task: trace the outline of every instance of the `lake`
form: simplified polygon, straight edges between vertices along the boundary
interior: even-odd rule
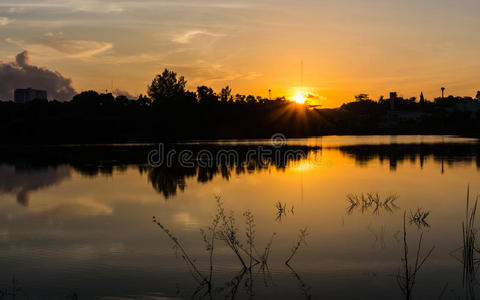
[[[148,154],[160,147],[152,144],[112,145],[68,145],[53,147],[0,148],[0,289],[11,291],[21,286],[17,298],[42,299],[162,299],[206,298],[339,299],[405,299],[405,287],[418,299],[462,299],[478,291],[475,279],[476,265],[464,270],[462,224],[466,219],[467,190],[469,186],[471,208],[480,190],[480,144],[474,139],[440,136],[332,136],[282,141],[258,140],[232,140],[182,143],[165,145],[162,156],[174,151],[173,161],[153,166]],[[207,242],[211,242],[209,227],[217,214],[218,202],[223,206],[226,223],[234,221],[236,247],[228,246],[222,216],[216,229],[210,278],[210,253],[200,231],[204,230]],[[217,154],[225,149],[239,155],[230,161],[218,159]],[[193,157],[187,164],[176,161],[180,151],[190,151]],[[260,148],[268,152],[269,158],[250,155]],[[173,240],[152,220],[152,216],[172,234]],[[405,277],[405,247],[411,273]],[[234,249],[239,252],[248,268],[244,269]],[[300,244],[287,266],[285,261]],[[174,245],[176,239],[187,255]],[[291,156],[285,155],[289,150],[297,152]],[[246,231],[254,236],[249,242]]]

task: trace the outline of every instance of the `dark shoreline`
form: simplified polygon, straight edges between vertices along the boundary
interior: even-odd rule
[[[73,144],[111,144],[176,142],[196,140],[243,139],[267,139],[276,134],[282,134],[287,138],[301,138],[315,136],[346,135],[456,135],[468,137],[480,137],[480,100],[448,100],[444,101],[421,103],[406,100],[397,100],[394,110],[387,101],[380,102],[364,101],[347,103],[336,109],[313,108],[307,105],[301,105],[286,101],[270,101],[263,103],[203,103],[185,104],[153,103],[145,106],[137,101],[115,102],[58,102],[33,101],[26,104],[0,102],[0,136],[3,145],[50,145]]]

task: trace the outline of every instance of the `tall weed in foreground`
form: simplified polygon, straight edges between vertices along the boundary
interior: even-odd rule
[[[406,210],[403,217],[403,250],[402,265],[399,270],[395,276],[398,284],[402,292],[407,300],[412,299],[413,290],[415,285],[417,276],[422,267],[427,260],[431,255],[435,247],[432,247],[422,258],[421,249],[422,251],[423,232],[420,233],[420,235],[413,263],[409,259],[409,247],[407,238],[406,221]]]
[[[474,285],[477,283],[476,276],[478,265],[480,261],[478,255],[480,251],[478,247],[477,248],[476,237],[475,220],[476,216],[478,197],[476,198],[472,207],[470,207],[470,190],[468,185],[467,191],[465,219],[462,223],[462,239],[463,243],[462,252],[463,274],[463,284],[466,290],[466,299],[475,299]]]

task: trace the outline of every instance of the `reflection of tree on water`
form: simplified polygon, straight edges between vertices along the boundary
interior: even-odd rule
[[[0,191],[7,193],[16,192],[19,203],[23,205],[28,204],[28,195],[30,190],[37,190],[57,183],[70,176],[70,167],[82,175],[87,177],[108,176],[127,171],[129,167],[137,168],[141,174],[146,174],[154,189],[168,198],[174,196],[179,190],[183,191],[186,187],[186,179],[194,178],[201,183],[209,182],[219,175],[227,181],[234,175],[254,173],[274,168],[278,170],[284,170],[290,166],[306,159],[311,155],[314,161],[318,158],[313,156],[320,148],[311,146],[285,146],[278,148],[262,144],[263,155],[248,155],[253,151],[258,151],[260,146],[248,145],[183,145],[175,144],[166,147],[165,151],[175,150],[177,155],[184,150],[192,151],[194,157],[201,151],[207,151],[217,158],[218,153],[232,151],[236,153],[234,159],[221,159],[217,161],[204,162],[196,160],[190,161],[191,166],[185,167],[178,163],[178,157],[174,157],[172,165],[155,168],[148,165],[147,160],[149,153],[156,147],[151,145],[121,146],[100,145],[59,147],[15,148],[0,148],[0,180]]]
[[[184,191],[186,184],[185,182],[186,178],[195,176],[197,174],[197,170],[194,168],[188,168],[177,166],[168,168],[160,167],[156,168],[148,167],[143,167],[139,167],[139,172],[142,174],[146,173],[149,181],[152,185],[155,190],[160,193],[166,198],[176,195],[177,190]]]
[[[190,167],[185,167],[177,163],[170,166],[161,166],[157,167],[143,166],[139,167],[140,173],[147,174],[149,180],[156,191],[168,198],[176,195],[178,191],[184,191],[186,187],[186,180],[189,178],[196,178],[197,182],[204,183],[211,181],[217,176],[221,176],[224,180],[229,180],[233,174],[252,174],[268,170],[272,168],[279,170],[284,170],[290,166],[301,162],[308,159],[308,157],[314,150],[303,150],[295,156],[291,155],[282,155],[270,157],[266,160],[259,161],[262,157],[243,155],[239,155],[245,160],[219,161],[213,161],[208,163],[196,162]]]
[[[17,149],[0,149],[0,162],[9,165],[17,165],[22,161],[33,174],[63,165],[68,165],[84,176],[110,176],[116,172],[125,172],[129,166],[139,167],[140,172],[147,174],[150,181],[155,190],[167,197],[174,196],[179,190],[183,191],[186,187],[186,179],[196,177],[198,182],[209,182],[219,175],[224,179],[228,180],[234,175],[259,172],[271,168],[282,170],[295,163],[299,163],[310,155],[317,153],[320,148],[304,146],[286,146],[279,149],[272,147],[264,146],[263,150],[280,151],[280,156],[256,157],[248,157],[247,152],[259,148],[254,146],[204,145],[172,145],[169,149],[176,149],[178,153],[183,150],[189,150],[193,153],[197,153],[202,150],[207,150],[215,156],[220,151],[234,151],[239,154],[237,160],[231,161],[213,161],[213,166],[202,166],[198,161],[194,161],[192,167],[182,167],[178,164],[174,164],[170,167],[162,166],[155,168],[146,166],[146,161],[148,154],[154,146],[108,146],[74,147],[43,147],[37,148],[33,151],[27,148]],[[418,161],[422,169],[426,161],[432,160],[439,163],[443,162],[448,166],[453,166],[458,163],[475,163],[480,169],[480,145],[473,143],[459,144],[448,143],[444,144],[406,144],[342,146],[337,148],[343,153],[354,158],[358,164],[366,165],[375,160],[388,161],[393,171],[399,162],[408,161],[414,163]],[[303,152],[304,156],[284,155],[288,151],[297,151]],[[20,193],[20,203],[26,203],[27,197]]]
[[[367,165],[373,161],[388,162],[390,166],[390,170],[395,171],[399,163],[406,161],[413,163],[419,162],[419,167],[423,169],[425,162],[431,159],[441,165],[439,172],[443,174],[445,171],[444,163],[448,166],[454,166],[455,164],[474,163],[480,170],[480,144],[476,143],[464,143],[460,144],[450,143],[443,143],[439,144],[397,144],[375,145],[364,145],[342,146],[338,148],[342,153],[352,156],[359,165]]]

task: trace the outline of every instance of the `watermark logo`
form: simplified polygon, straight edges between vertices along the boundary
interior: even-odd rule
[[[286,136],[280,133],[276,133],[271,137],[270,141],[272,146],[276,148],[280,148],[286,145],[287,141]]]

